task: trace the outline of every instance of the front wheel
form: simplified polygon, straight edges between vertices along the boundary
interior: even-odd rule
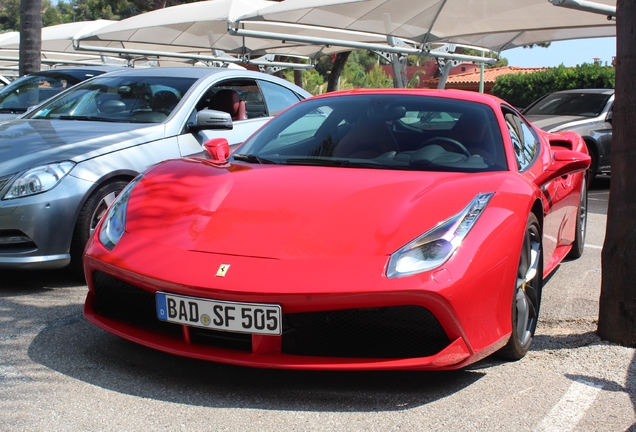
[[[115,181],[101,186],[91,195],[85,203],[80,212],[74,230],[71,246],[71,262],[69,267],[72,272],[79,275],[83,273],[82,260],[84,249],[89,239],[95,230],[99,222],[105,214],[107,209],[117,196],[126,186],[128,182],[122,181]]]
[[[539,223],[535,215],[530,213],[525,231],[522,249],[517,272],[516,284],[512,298],[512,330],[509,341],[498,353],[502,357],[508,360],[518,360],[525,356],[532,344],[537,324],[540,304],[543,279],[542,246]]]

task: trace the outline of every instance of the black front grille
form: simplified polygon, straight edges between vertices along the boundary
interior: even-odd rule
[[[283,314],[283,329],[282,352],[288,354],[311,356],[351,358],[409,358],[435,355],[448,346],[450,342],[440,323],[430,311],[421,306],[401,306],[290,314]],[[103,316],[182,338],[182,325],[160,321],[156,315],[155,294],[96,270],[93,274],[93,284],[95,295],[95,312]],[[190,327],[191,343],[252,352],[251,335]]]
[[[182,325],[162,321],[157,318],[155,294],[96,270],[93,274],[93,285],[95,293],[95,311],[100,315],[147,328],[170,334],[182,338]],[[252,352],[251,335],[217,331],[201,328],[189,327],[191,343],[242,350]]]
[[[180,325],[162,321],[157,318],[155,297],[154,293],[142,289],[115,278],[102,272],[96,271],[92,275],[95,294],[95,309],[97,313],[106,317],[177,335],[182,335],[182,330]]]
[[[282,351],[289,354],[317,356],[363,358],[409,358],[430,356],[436,354],[446,347],[450,342],[440,323],[430,311],[418,306],[397,306],[393,307],[342,310],[336,311],[289,314],[284,315],[284,329]]]

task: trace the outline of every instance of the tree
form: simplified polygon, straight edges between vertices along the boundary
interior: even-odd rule
[[[41,40],[42,18],[42,0],[20,0],[20,38],[19,61],[19,75],[22,76],[34,72],[39,71],[41,67]]]
[[[612,162],[612,173],[608,208],[606,236],[602,253],[602,279],[599,311],[598,334],[602,339],[636,348],[636,264],[636,243],[634,239],[636,235],[636,202],[633,198],[636,194],[636,178],[633,174],[633,168],[636,163],[636,147],[634,147],[632,134],[636,127],[636,84],[632,75],[636,67],[636,3],[632,0],[617,0],[617,47],[615,100],[613,113]]]
[[[338,89],[338,82],[341,74],[344,68],[351,51],[345,51],[337,54],[333,62],[333,66],[328,78],[327,93]]]

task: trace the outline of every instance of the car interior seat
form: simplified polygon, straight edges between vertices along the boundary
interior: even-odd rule
[[[153,96],[151,103],[151,110],[154,112],[159,112],[164,114],[169,115],[177,104],[178,102],[177,96],[171,91],[166,90],[162,90],[156,92]]]
[[[477,155],[489,160],[493,161],[496,156],[488,120],[484,112],[476,109],[475,111],[463,113],[453,128],[452,128],[448,137],[460,142],[473,155]]]
[[[212,99],[209,109],[221,111],[229,113],[234,121],[247,119],[245,102],[241,100],[239,95],[236,91],[228,89],[223,89],[216,93]]]
[[[376,115],[373,113],[368,113],[359,118],[348,133],[340,140],[334,151],[334,157],[368,158],[368,159],[377,157],[385,153],[393,151],[398,152],[399,148],[397,142],[391,132],[388,122],[400,117],[398,111],[387,113],[384,115]]]

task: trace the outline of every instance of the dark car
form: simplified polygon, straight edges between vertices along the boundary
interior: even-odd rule
[[[572,131],[576,132],[583,137],[593,162],[590,167],[590,180],[599,174],[610,174],[610,152],[612,133],[612,111],[614,99],[614,89],[576,89],[556,92],[544,96],[534,102],[522,111],[526,118],[536,126],[549,132]]]
[[[85,80],[101,74],[122,68],[115,66],[93,66],[89,67],[74,67],[44,70],[24,76],[2,88],[0,92],[0,120],[12,118],[24,113],[31,107],[39,104],[65,89]]]

